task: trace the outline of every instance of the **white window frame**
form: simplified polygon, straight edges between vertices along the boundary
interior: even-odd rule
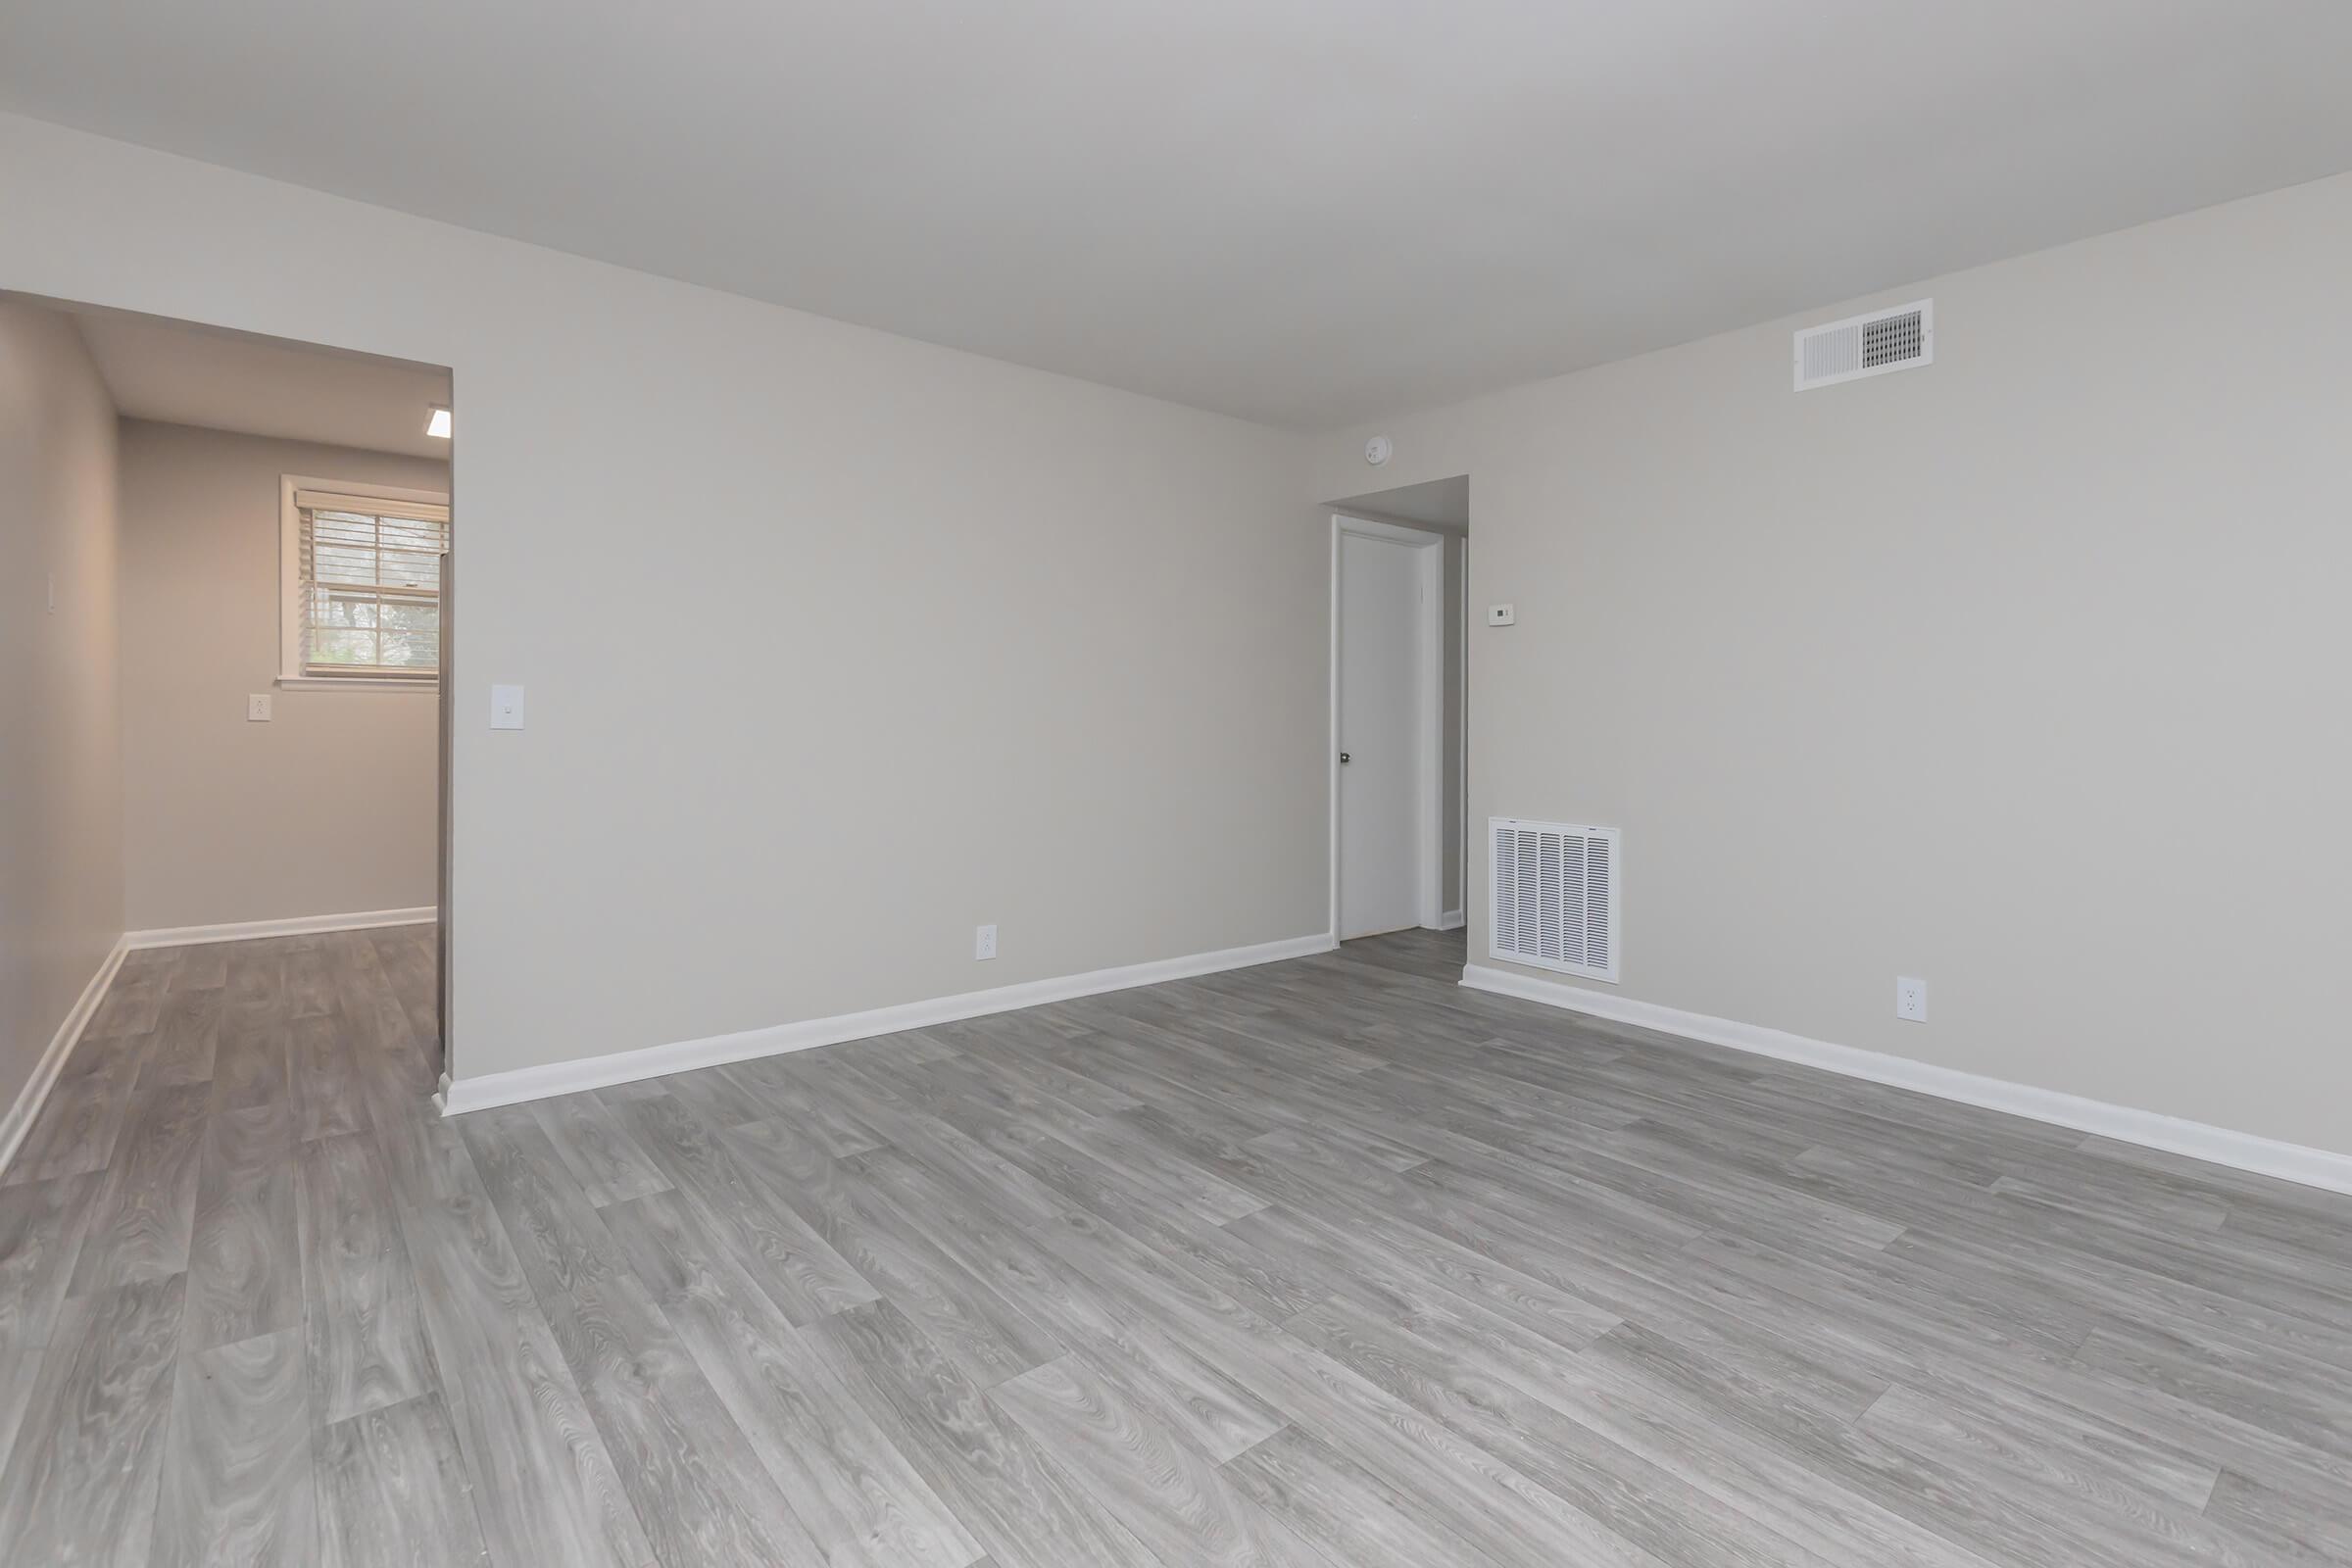
[[[286,688],[402,690],[429,693],[439,690],[438,673],[431,677],[327,676],[310,674],[303,668],[301,549],[301,525],[296,491],[317,491],[389,502],[450,507],[449,493],[317,476],[281,474],[280,607],[280,660],[276,685]]]

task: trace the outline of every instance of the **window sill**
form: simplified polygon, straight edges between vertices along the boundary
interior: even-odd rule
[[[323,690],[356,689],[382,691],[388,690],[438,693],[439,681],[389,677],[281,675],[275,679],[275,686],[284,689]]]

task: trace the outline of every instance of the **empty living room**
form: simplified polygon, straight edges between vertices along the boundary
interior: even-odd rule
[[[0,5],[0,1565],[631,1568],[2352,1568],[2352,8],[2331,0],[893,3],[18,4]]]

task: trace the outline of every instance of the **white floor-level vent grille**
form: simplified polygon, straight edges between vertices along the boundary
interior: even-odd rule
[[[1928,300],[1797,331],[1794,335],[1794,390],[1802,391],[1932,364],[1934,356],[1933,300]]]
[[[1618,829],[1491,817],[1492,956],[1612,983],[1618,979],[1621,860]]]

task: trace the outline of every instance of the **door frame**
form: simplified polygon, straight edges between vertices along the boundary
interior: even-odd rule
[[[436,697],[437,791],[436,854],[436,1039],[432,1054],[436,1081],[436,1100],[446,1112],[448,1091],[453,1079],[450,1028],[454,995],[453,934],[454,826],[454,713],[455,553],[457,541],[453,451],[452,524],[441,564],[437,655],[440,666]]]
[[[1461,640],[1457,687],[1458,778],[1457,783],[1459,857],[1455,908],[1442,911],[1439,925],[1444,929],[1466,929],[1467,896],[1471,871],[1472,816],[1469,806],[1470,694],[1471,610],[1469,541],[1466,534],[1458,536],[1459,565],[1459,623]]]
[[[1329,692],[1327,739],[1328,923],[1332,942],[1341,942],[1341,879],[1340,718],[1342,690],[1342,542],[1349,534],[1405,546],[1416,552],[1417,580],[1422,590],[1418,633],[1415,732],[1416,908],[1423,928],[1439,929],[1443,913],[1443,789],[1440,781],[1443,758],[1444,532],[1395,524],[1334,512],[1331,520],[1329,598]]]

